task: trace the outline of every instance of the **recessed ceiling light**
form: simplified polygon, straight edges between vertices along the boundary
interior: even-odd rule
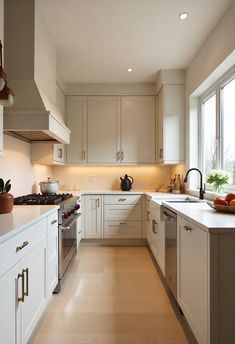
[[[133,68],[127,68],[127,72],[133,72]]]
[[[187,12],[183,12],[179,14],[179,19],[184,20],[188,18],[189,14]]]

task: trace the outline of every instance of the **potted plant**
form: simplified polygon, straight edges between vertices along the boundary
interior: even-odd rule
[[[213,184],[214,189],[217,193],[221,193],[224,192],[223,187],[223,185],[228,183],[229,181],[229,175],[226,171],[222,170],[211,170],[207,175],[207,183],[212,184]]]
[[[2,178],[0,178],[0,214],[7,213],[11,212],[13,208],[14,200],[14,199],[13,195],[9,193],[9,192],[11,188],[10,180],[8,180],[5,184]]]

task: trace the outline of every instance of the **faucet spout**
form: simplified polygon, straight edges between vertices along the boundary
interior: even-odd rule
[[[205,189],[205,183],[203,187],[203,180],[202,173],[199,169],[195,168],[190,168],[187,172],[185,177],[184,180],[185,184],[187,182],[188,176],[191,171],[197,171],[199,173],[200,177],[200,182],[199,195],[199,199],[204,199]]]

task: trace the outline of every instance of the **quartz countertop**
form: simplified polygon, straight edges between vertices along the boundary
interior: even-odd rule
[[[216,211],[210,208],[206,201],[195,203],[173,203],[163,202],[163,206],[164,205],[171,210],[181,216],[190,221],[204,230],[208,232],[215,233],[235,233],[235,214],[227,213],[216,212]]]
[[[8,239],[44,217],[48,215],[57,209],[59,209],[59,205],[29,205],[25,206],[25,205],[19,206],[15,205],[11,213],[4,214],[0,214],[0,243]]]

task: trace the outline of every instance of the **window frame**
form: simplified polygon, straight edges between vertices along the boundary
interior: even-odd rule
[[[216,96],[216,169],[224,169],[223,146],[223,98],[222,93],[225,86],[235,78],[235,66],[234,66],[228,71],[220,78],[199,97],[199,135],[198,146],[199,158],[198,156],[199,165],[204,177],[204,183],[206,178],[205,172],[204,159],[203,144],[204,146],[203,137],[203,104],[214,95]],[[224,187],[224,191],[226,192],[235,191],[235,184],[226,184]],[[213,191],[213,188],[211,184],[205,183],[207,191]]]

